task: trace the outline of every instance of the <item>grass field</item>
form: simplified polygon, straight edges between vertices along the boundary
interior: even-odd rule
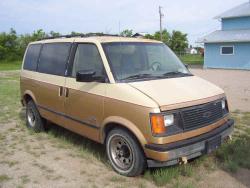
[[[21,66],[21,61],[0,61],[0,71],[13,70],[20,70]]]
[[[0,150],[3,151],[0,155],[0,186],[7,187],[25,187],[25,185],[34,186],[43,186],[44,183],[39,174],[47,174],[50,185],[62,185],[65,179],[72,184],[65,183],[66,187],[73,184],[73,182],[78,181],[90,183],[94,187],[100,187],[101,184],[114,187],[146,187],[163,186],[183,188],[202,187],[202,185],[209,183],[207,179],[209,174],[217,172],[220,169],[230,172],[235,173],[242,168],[250,169],[250,152],[249,148],[250,144],[250,113],[233,112],[232,115],[236,121],[236,128],[233,141],[226,144],[216,152],[210,155],[204,156],[190,162],[186,165],[175,166],[166,168],[151,169],[146,171],[141,177],[133,178],[128,178],[122,177],[114,173],[110,167],[105,154],[105,150],[103,146],[62,128],[52,125],[48,132],[37,134],[25,128],[24,111],[21,107],[20,103],[19,88],[19,76],[17,71],[2,71],[0,74],[0,122],[1,126],[0,131]],[[65,165],[70,164],[69,166],[63,167],[72,173],[76,172],[75,177],[69,177],[66,172],[64,173],[63,169],[58,170],[62,160],[71,162],[65,162]],[[96,171],[90,171],[95,168],[99,170],[104,178],[103,182],[97,186],[96,183]],[[71,169],[74,163],[78,164],[76,168]],[[3,167],[7,170],[8,174],[3,171]],[[14,128],[8,127],[14,123]],[[78,162],[84,160],[83,164]],[[24,172],[25,169],[31,172]],[[21,166],[24,162],[26,166]],[[14,184],[17,182],[22,182],[19,184]],[[26,162],[21,159],[24,157]],[[93,167],[89,167],[90,163]],[[58,164],[59,167],[54,167]],[[20,179],[17,181],[13,180]]]
[[[204,59],[201,55],[197,55],[187,54],[185,55],[183,55],[179,56],[179,57],[183,63],[191,65],[203,65],[204,61]]]

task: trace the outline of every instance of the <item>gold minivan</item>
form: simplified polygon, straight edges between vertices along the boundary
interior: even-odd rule
[[[105,144],[107,155],[114,170],[120,174],[127,176],[136,176],[142,173],[148,167],[157,167],[168,166],[180,163],[184,163],[203,154],[210,153],[218,147],[231,135],[235,123],[229,116],[228,103],[224,91],[218,87],[196,76],[192,75],[189,71],[171,50],[164,43],[154,40],[113,36],[68,37],[70,36],[32,42],[28,46],[24,57],[20,81],[22,103],[26,108],[26,118],[28,127],[38,132],[43,130],[47,119],[52,122],[97,142]]]

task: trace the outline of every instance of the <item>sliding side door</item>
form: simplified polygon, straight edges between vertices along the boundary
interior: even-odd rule
[[[43,44],[38,64],[38,69],[37,67],[38,72],[36,76],[37,83],[36,86],[36,93],[37,105],[42,116],[51,121],[58,124],[62,124],[62,118],[64,111],[64,98],[63,89],[65,85],[65,73],[66,67],[68,60],[72,43],[68,42],[60,42],[56,43],[49,43]]]

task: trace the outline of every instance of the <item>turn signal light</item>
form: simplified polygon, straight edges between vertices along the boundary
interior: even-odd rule
[[[166,128],[164,124],[164,117],[161,115],[152,115],[151,118],[151,123],[152,133],[155,134],[161,134],[166,132]]]

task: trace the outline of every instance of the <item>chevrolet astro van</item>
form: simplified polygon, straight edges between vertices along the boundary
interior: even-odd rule
[[[192,74],[170,49],[163,43],[155,40],[109,36],[101,36],[75,37],[61,37],[33,42],[28,45],[23,62],[20,81],[22,103],[26,108],[26,115],[27,127],[39,132],[43,131],[47,120],[97,142],[105,144],[107,155],[114,170],[124,176],[138,176],[148,167],[157,167],[168,166],[181,163],[186,163],[188,160],[213,151],[229,138],[233,130],[234,122],[229,116],[228,103],[224,91],[215,85]]]

